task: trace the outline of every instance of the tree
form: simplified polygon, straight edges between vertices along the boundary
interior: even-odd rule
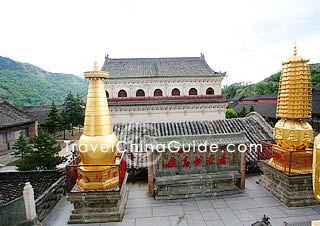
[[[66,98],[64,104],[63,104],[65,112],[63,113],[63,117],[65,122],[70,125],[72,133],[72,137],[73,135],[73,127],[75,126],[79,126],[79,131],[80,129],[80,125],[83,124],[84,118],[84,112],[82,107],[83,103],[82,102],[79,94],[77,94],[76,98],[73,96],[71,92],[70,91]]]
[[[19,171],[23,171],[30,170],[33,168],[28,158],[32,152],[33,151],[32,147],[28,145],[24,135],[23,136],[23,132],[20,132],[20,134],[19,138],[14,145],[13,148],[15,150],[13,154],[16,157],[20,157],[21,159],[21,161],[15,166],[17,166]]]
[[[253,105],[251,105],[249,111],[250,112],[254,112],[255,110]]]
[[[243,107],[239,114],[239,117],[245,117],[247,114],[246,109],[243,105]]]
[[[47,114],[47,117],[45,122],[45,126],[48,132],[49,132],[55,136],[55,134],[59,126],[59,119],[58,110],[56,106],[54,101],[52,101],[51,107]]]
[[[74,117],[75,111],[75,99],[71,92],[71,90],[65,99],[65,101],[63,105],[64,106],[66,121],[70,126],[71,127],[72,135],[73,137],[73,128],[75,121]]]
[[[265,120],[268,122],[271,127],[274,127],[275,125],[273,121],[267,116],[265,116]]]
[[[238,116],[237,112],[235,112],[233,108],[229,107],[226,109],[226,118],[236,118]]]
[[[58,116],[59,124],[59,129],[60,131],[63,130],[63,138],[65,141],[66,137],[66,132],[65,134],[66,130],[67,130],[71,129],[69,121],[69,117],[68,114],[67,114],[65,109],[62,109],[59,114]]]
[[[39,130],[39,134],[34,139],[34,150],[29,157],[28,157],[33,166],[33,169],[38,170],[50,170],[55,169],[56,166],[60,164],[67,159],[64,157],[59,156],[59,152],[61,151],[61,147],[57,146],[57,142],[48,132],[43,130]]]
[[[74,121],[73,123],[74,125],[78,125],[79,127],[79,134],[80,132],[80,125],[83,125],[84,121],[84,112],[82,106],[83,104],[79,94],[78,92],[74,102],[74,118],[73,116]]]

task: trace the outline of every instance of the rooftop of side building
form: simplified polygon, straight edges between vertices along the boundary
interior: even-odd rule
[[[164,77],[187,77],[212,76],[219,77],[227,75],[225,72],[217,72],[210,67],[207,63],[203,54],[201,54],[200,57],[178,57],[156,58],[111,58],[107,55],[103,66],[101,70],[109,72],[110,79],[117,78],[115,79],[124,78],[141,78]]]
[[[0,129],[5,128],[31,123],[36,121],[37,119],[38,118],[29,115],[25,112],[12,105],[6,101],[4,99],[0,98]]]

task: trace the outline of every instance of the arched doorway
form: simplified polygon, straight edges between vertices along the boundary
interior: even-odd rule
[[[156,89],[154,92],[154,96],[163,96],[162,90],[160,89]]]
[[[197,90],[195,88],[191,88],[189,91],[189,95],[197,95]]]
[[[124,90],[120,90],[118,93],[118,97],[127,97],[127,92]]]
[[[136,97],[145,97],[145,93],[144,90],[140,89],[136,91]]]
[[[210,87],[208,89],[207,87],[206,94],[207,95],[214,95],[214,89]]]
[[[174,88],[171,93],[172,96],[180,96],[180,90],[178,88]]]

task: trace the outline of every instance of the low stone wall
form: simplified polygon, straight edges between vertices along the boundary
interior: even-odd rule
[[[10,202],[3,205],[0,202],[0,225],[3,226],[12,226],[16,225],[21,222],[25,220],[26,220],[26,216],[25,207],[23,196],[20,197]]]
[[[65,193],[65,178],[66,177],[62,176],[53,184],[41,195],[36,199],[36,209],[38,216],[39,220],[41,221],[50,213],[57,203]]]
[[[26,182],[30,182],[34,189],[34,194],[36,205],[36,210],[38,217],[40,221],[44,219],[51,211],[57,203],[65,193],[65,175],[59,172],[51,170],[52,171],[40,171],[18,172],[10,172],[0,173],[0,184],[4,184],[6,186],[0,186],[0,202],[2,201],[2,207],[0,206],[1,210],[5,206],[5,212],[9,213],[1,216],[5,220],[10,217],[11,212],[6,211],[12,205],[17,205],[13,202],[22,198],[22,202],[23,204],[23,200],[22,196],[24,187]],[[19,209],[15,207],[15,211],[12,211],[13,214]],[[21,221],[25,220],[24,218],[20,218]],[[7,226],[10,224],[1,224]]]
[[[157,199],[172,199],[187,198],[205,196],[216,196],[233,194],[241,192],[244,188],[245,180],[245,162],[246,158],[245,151],[238,151],[241,143],[245,147],[248,141],[243,133],[215,134],[176,136],[150,137],[145,141],[149,149],[148,156],[148,177],[149,195],[153,196]],[[234,150],[229,152],[226,145],[233,144]],[[175,144],[174,151],[169,148],[171,144]],[[157,151],[156,147],[164,147]]]
[[[241,174],[235,171],[223,174],[219,173],[220,174],[211,173],[213,174],[203,174],[183,175],[179,175],[163,177],[156,177],[155,180],[157,187],[155,194],[155,199],[182,199],[196,197],[203,197],[210,196],[208,197],[227,195],[235,194],[241,192],[239,188]]]

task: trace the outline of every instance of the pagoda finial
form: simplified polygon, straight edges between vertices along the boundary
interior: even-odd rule
[[[295,42],[293,54],[295,56],[297,56],[297,49],[296,44]]]
[[[94,62],[94,71],[99,71],[96,59]]]

